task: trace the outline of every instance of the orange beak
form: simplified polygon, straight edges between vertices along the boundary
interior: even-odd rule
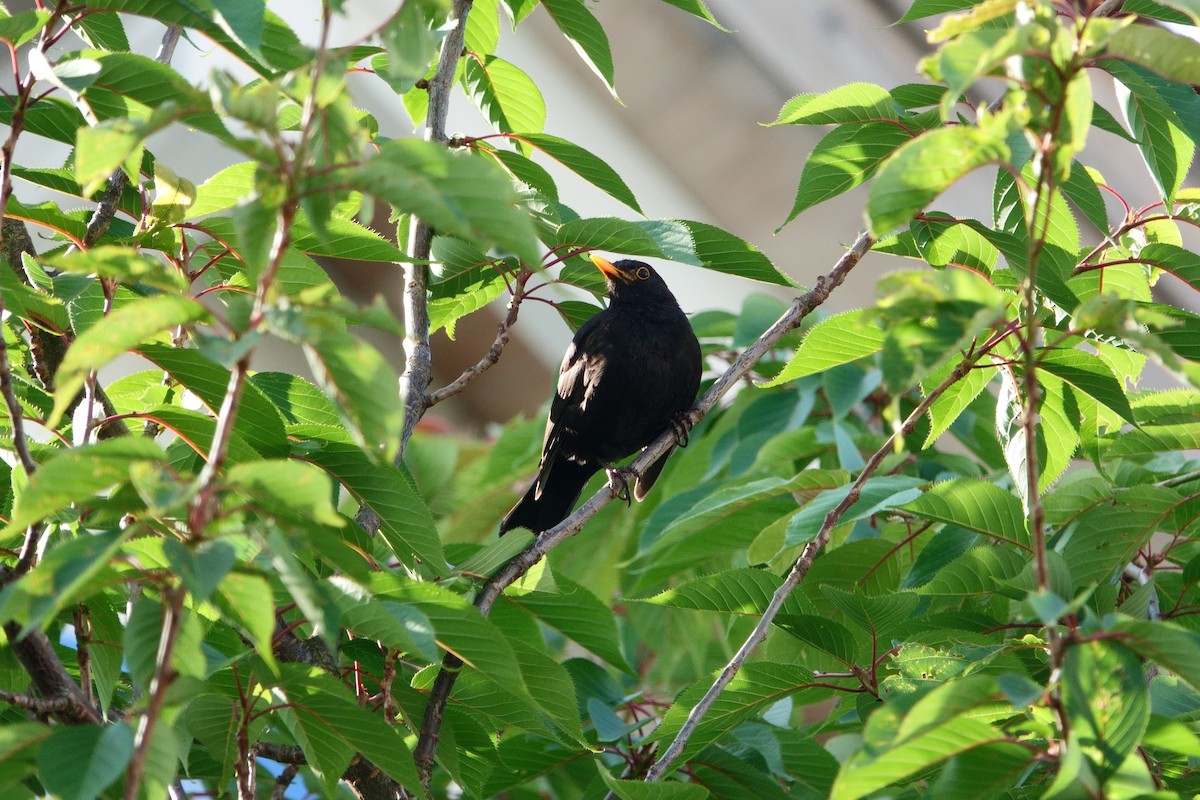
[[[608,260],[598,255],[591,255],[590,257],[595,266],[607,277],[625,282],[628,282],[628,278],[621,270]]]

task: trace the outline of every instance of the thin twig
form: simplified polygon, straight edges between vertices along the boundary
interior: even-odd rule
[[[874,244],[874,239],[864,231],[826,275],[820,277],[812,289],[794,300],[788,311],[734,361],[687,414],[687,422],[691,425],[698,423],[732,387],[738,384],[747,373],[810,313],[824,302]],[[515,556],[485,582],[475,600],[476,607],[486,616],[502,591],[520,578],[552,549],[579,531],[585,523],[616,497],[616,491],[610,482],[603,487],[585,503],[558,525],[542,533],[524,550]],[[445,707],[462,662],[448,652],[431,690],[414,756],[422,781],[427,785],[431,773]],[[676,433],[669,429],[645,449],[629,466],[634,471],[644,470],[676,444]]]
[[[298,773],[298,767],[294,764],[288,764],[276,779],[272,791],[271,800],[284,800],[288,789]]]
[[[516,279],[508,305],[506,317],[499,323],[496,337],[491,347],[478,362],[465,370],[452,382],[426,396],[425,401],[426,409],[464,390],[468,383],[496,364],[510,338],[509,333],[517,321],[526,283],[533,273],[525,271]]]
[[[749,656],[766,637],[774,618],[792,592],[803,580],[817,556],[827,543],[833,530],[847,511],[858,501],[862,487],[886,457],[894,451],[894,444],[898,438],[909,435],[932,404],[949,388],[964,377],[983,353],[979,352],[966,356],[939,385],[929,392],[885,443],[873,453],[841,502],[826,515],[816,536],[806,544],[782,585],[776,590],[753,631],[723,669],[706,694],[692,709],[687,719],[670,744],[650,768],[643,780],[650,782],[661,779],[684,750],[694,732],[719,695],[733,679]],[[615,796],[610,793],[609,800]]]
[[[170,588],[164,595],[164,617],[155,659],[156,668],[148,688],[150,697],[147,708],[139,720],[135,738],[134,751],[126,771],[126,779],[123,800],[137,800],[154,731],[165,703],[167,692],[177,676],[172,663],[183,613],[186,590],[182,585]]]
[[[1111,16],[1120,12],[1123,5],[1124,0],[1104,0],[1091,14],[1095,17],[1102,17]]]
[[[0,220],[7,219],[7,205],[12,193],[12,174],[13,160],[17,141],[24,129],[26,115],[36,80],[31,70],[17,86],[9,126],[9,134],[0,146]],[[13,448],[27,476],[32,475],[37,466],[29,448],[29,442],[24,427],[24,415],[15,391],[7,345],[0,336],[0,392],[6,405],[12,430]],[[68,2],[58,2],[44,27],[36,48],[43,53],[52,45],[55,27],[68,8]],[[2,297],[0,299],[0,319],[6,315]],[[7,233],[0,225],[0,239]],[[7,252],[7,246],[0,246],[0,252]]]

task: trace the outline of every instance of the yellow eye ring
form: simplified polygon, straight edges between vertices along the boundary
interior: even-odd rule
[[[636,277],[640,280],[647,280],[650,276],[650,271],[647,267],[643,266],[636,269]]]

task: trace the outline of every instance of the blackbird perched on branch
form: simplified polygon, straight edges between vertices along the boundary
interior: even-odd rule
[[[681,415],[694,402],[703,368],[700,347],[687,318],[661,277],[647,264],[633,260],[610,261],[594,255],[591,259],[604,275],[610,300],[608,308],[596,314],[578,330],[562,361],[556,393],[552,399],[537,477],[522,499],[509,511],[500,524],[500,534],[521,526],[540,533],[567,518],[592,474],[644,448],[671,426],[682,440],[687,434]],[[641,501],[657,479],[674,446],[633,480],[632,497]],[[624,475],[610,470],[610,475],[629,493]]]

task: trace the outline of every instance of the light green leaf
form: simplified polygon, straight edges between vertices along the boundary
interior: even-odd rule
[[[510,62],[493,55],[477,56],[467,57],[464,77],[470,96],[482,114],[500,134],[521,132],[542,133],[546,120],[546,106],[540,91],[528,75]]]
[[[279,460],[273,459],[235,465],[224,476],[228,485],[244,492],[259,500],[264,511],[270,513],[278,509],[283,509],[322,524],[341,528],[346,520],[337,513],[332,503],[332,485],[327,475],[304,462],[293,460]]]
[[[861,125],[846,125],[836,128],[825,136],[811,151],[804,165],[793,206],[781,228],[809,208],[844,193],[868,180],[884,160],[913,137],[900,126],[884,122],[869,122]]]
[[[14,51],[33,38],[45,25],[51,16],[50,10],[39,9],[34,11],[27,11],[0,19],[0,39],[8,43]]]
[[[128,481],[131,464],[143,461],[165,462],[166,457],[161,448],[150,440],[139,438],[116,438],[61,452],[44,461],[17,497],[11,517],[0,535],[2,540],[30,525],[75,503],[80,503],[113,486]]]
[[[197,187],[195,200],[187,210],[185,220],[194,220],[206,215],[226,210],[235,206],[238,202],[254,193],[256,184],[255,178],[260,165],[256,162],[248,161],[226,167],[202,183]]]
[[[872,355],[882,349],[884,341],[884,332],[879,326],[872,309],[858,309],[841,313],[822,320],[810,330],[794,355],[776,377],[760,385],[765,388],[785,383]]]
[[[663,1],[707,22],[723,31],[729,31],[721,25],[712,14],[704,0],[663,0]]]
[[[634,671],[627,661],[621,649],[619,635],[613,612],[598,598],[585,588],[561,576],[555,576],[560,592],[530,592],[505,594],[505,599],[526,611],[614,666],[630,674]]]
[[[1141,662],[1137,654],[1120,643],[1109,640],[1093,640],[1075,644],[1067,649],[1063,663],[1062,698],[1073,736],[1081,742],[1085,753],[1102,779],[1114,773],[1140,740],[1149,720],[1150,712],[1149,693]]]
[[[1070,384],[1077,389],[1118,414],[1129,423],[1137,423],[1124,390],[1105,362],[1079,350],[1055,348],[1039,351],[1039,363],[1041,368]]]
[[[991,483],[971,478],[961,478],[936,484],[918,498],[904,506],[904,510],[923,518],[956,525],[1001,540],[1021,544],[1029,543],[1025,520],[1019,498]]]
[[[209,313],[203,306],[188,298],[166,295],[142,298],[115,309],[77,338],[69,348],[56,374],[55,407],[47,423],[52,427],[56,426],[69,405],[83,386],[89,372],[106,364],[117,356],[158,335],[164,335],[174,327],[206,319]]]
[[[759,615],[764,611],[772,595],[783,582],[778,576],[762,569],[740,568],[688,580],[651,597],[638,599],[634,601],[674,608],[706,610],[749,615]]]
[[[818,125],[874,122],[899,119],[896,103],[888,92],[878,85],[867,83],[852,83],[821,94],[803,94],[789,100],[782,108],[776,121],[769,125],[798,124]]]
[[[924,134],[902,146],[884,163],[872,185],[867,207],[867,214],[872,234],[881,236],[906,223],[944,190],[967,173],[989,162],[1005,162],[1009,155],[1008,147],[997,134],[963,125],[940,129]]]
[[[1174,33],[1163,27],[1155,25],[1127,25],[1114,33],[1108,43],[1108,54],[1116,56],[1147,68],[1173,81],[1188,84],[1200,83],[1200,44],[1188,37]]]
[[[384,142],[379,153],[346,176],[402,211],[409,212],[425,220],[441,233],[458,236],[486,251],[494,245],[515,252],[525,263],[539,262],[539,250],[531,219],[520,203],[507,174],[485,158],[463,153],[453,154],[435,143],[411,139]]]
[[[138,354],[157,365],[200,399],[214,417],[220,410],[230,378],[230,372],[195,349],[174,347],[167,344],[143,344],[137,348]],[[265,394],[255,386],[252,379],[244,388],[233,431],[265,458],[281,458],[289,455],[290,447],[280,414]]]

